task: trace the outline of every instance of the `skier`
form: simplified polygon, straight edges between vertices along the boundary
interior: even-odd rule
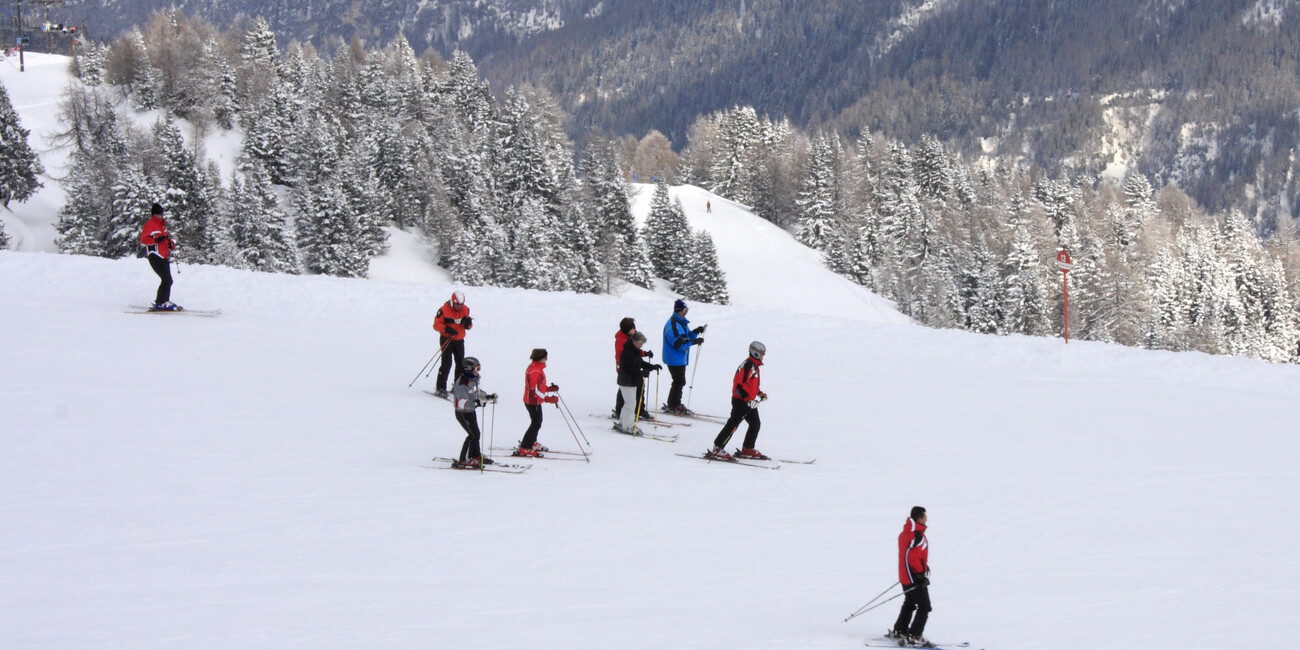
[[[925,535],[927,517],[925,507],[913,507],[898,539],[899,551],[899,570],[900,582],[904,589],[905,599],[898,618],[888,636],[912,646],[931,647],[931,643],[922,636],[931,608],[931,604],[928,592],[929,579],[928,550],[928,541]]]
[[[730,417],[716,438],[713,450],[705,455],[718,460],[727,460],[732,457],[724,449],[742,419],[748,423],[748,427],[742,448],[738,453],[738,457],[765,460],[770,459],[753,448],[761,425],[757,405],[768,397],[760,388],[760,370],[766,350],[764,344],[754,340],[750,345],[748,358],[738,367],[733,379],[732,406]]]
[[[161,278],[154,303],[150,306],[150,311],[180,311],[184,309],[170,301],[170,292],[173,282],[170,270],[170,260],[171,252],[178,248],[168,233],[163,208],[159,203],[152,203],[150,216],[143,228],[139,240],[141,244],[147,247],[147,258],[153,270]]]
[[[664,407],[665,411],[674,414],[687,416],[695,414],[681,403],[682,390],[686,383],[686,367],[689,363],[689,350],[694,345],[700,345],[705,341],[701,335],[707,326],[699,326],[692,330],[686,317],[689,308],[683,300],[679,299],[674,302],[674,313],[665,324],[663,336],[663,360],[670,372],[672,380],[667,402]]]
[[[639,414],[636,407],[637,389],[649,372],[661,370],[663,365],[650,363],[642,360],[641,349],[646,341],[645,334],[634,330],[622,351],[619,362],[618,383],[624,399],[625,407],[615,428],[624,433],[636,435],[637,431],[635,421]]]
[[[630,335],[636,331],[635,319],[627,316],[620,321],[619,331],[615,335],[615,351],[616,373],[623,349],[628,340]],[[618,390],[616,397],[616,404],[613,414],[616,420],[620,418],[624,402],[622,391]],[[644,397],[644,385],[638,382],[637,403],[642,413],[646,412]],[[653,352],[648,350],[641,350],[640,354],[647,358],[653,358]]]
[[[472,329],[472,322],[463,292],[458,290],[453,292],[451,297],[438,311],[433,326],[440,336],[441,361],[437,377],[437,387],[435,394],[440,397],[447,397],[446,383],[453,359],[457,368],[462,366],[465,359],[464,338],[467,330]],[[453,377],[453,383],[458,378]]]
[[[467,468],[479,468],[485,463],[492,464],[491,459],[483,459],[481,451],[480,442],[481,434],[476,417],[476,409],[480,406],[495,402],[498,396],[494,393],[490,394],[483,392],[479,386],[481,366],[475,357],[466,357],[463,362],[462,369],[455,383],[453,391],[453,401],[455,409],[455,417],[468,435],[462,447],[456,467]]]
[[[706,212],[711,213],[711,201],[706,201]]]
[[[543,420],[542,403],[558,404],[558,384],[547,384],[544,370],[547,364],[548,352],[541,348],[532,350],[530,356],[531,362],[525,372],[525,390],[523,401],[530,418],[530,424],[525,433],[518,449],[513,455],[535,457],[548,449],[536,441]]]

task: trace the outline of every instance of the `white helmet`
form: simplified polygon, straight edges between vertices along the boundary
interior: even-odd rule
[[[461,290],[457,290],[453,292],[451,297],[450,302],[454,304],[461,305],[465,304],[465,295]]]
[[[749,355],[754,358],[762,357],[766,352],[766,348],[764,344],[758,341],[753,341],[749,347]]]

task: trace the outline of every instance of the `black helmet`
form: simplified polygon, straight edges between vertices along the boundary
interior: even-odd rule
[[[749,355],[754,358],[762,357],[766,352],[766,348],[764,344],[758,341],[753,341],[749,347]]]
[[[462,364],[465,371],[477,371],[481,366],[476,357],[465,357]]]

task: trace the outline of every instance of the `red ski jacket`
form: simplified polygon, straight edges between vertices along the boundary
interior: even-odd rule
[[[544,373],[545,365],[535,360],[527,367],[525,378],[525,391],[523,400],[526,405],[540,405],[544,403],[558,403],[558,394],[550,389]]]
[[[449,300],[439,309],[432,327],[441,335],[451,340],[463,340],[467,330],[472,328],[472,320],[468,323],[463,322],[469,315],[469,309],[467,305],[462,304],[459,309],[453,309]]]
[[[152,215],[142,229],[139,240],[141,244],[147,246],[149,254],[157,255],[163,259],[169,259],[172,250],[174,245],[168,233],[165,220],[159,215]]]
[[[615,350],[616,372],[624,347],[630,338],[628,334],[620,330],[615,335]],[[642,357],[646,356],[649,351],[642,349],[640,353]]]
[[[911,586],[914,582],[914,577],[924,576],[928,568],[928,542],[924,533],[926,525],[917,523],[909,517],[898,539],[899,549],[899,579],[904,588]]]
[[[732,398],[748,401],[755,399],[760,394],[760,375],[759,368],[762,364],[762,360],[749,357],[738,368],[734,376]]]

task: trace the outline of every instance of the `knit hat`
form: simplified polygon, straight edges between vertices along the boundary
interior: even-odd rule
[[[162,215],[164,212],[163,208],[160,204],[156,202],[152,204],[151,211],[151,215]]]
[[[678,299],[674,301],[674,312],[679,312],[687,309],[687,306],[684,300]]]

